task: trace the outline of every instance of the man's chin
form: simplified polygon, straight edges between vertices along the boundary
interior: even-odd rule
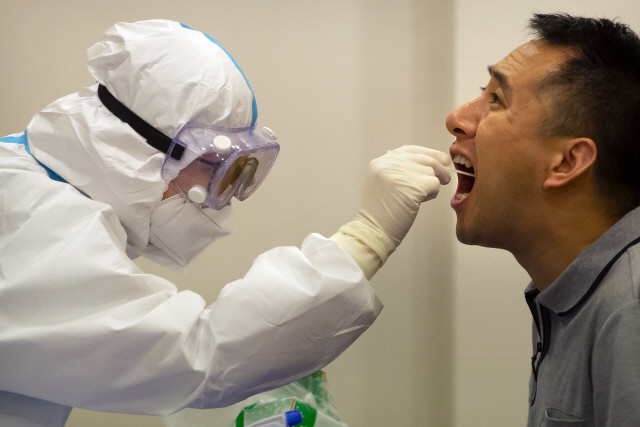
[[[511,236],[511,240],[507,240],[504,234],[487,232],[483,229],[481,233],[480,230],[468,228],[464,228],[457,225],[456,228],[456,236],[459,242],[466,245],[478,246],[495,249],[503,249],[509,251],[513,248],[509,241],[513,241],[513,236]]]
[[[472,245],[473,243],[469,232],[459,224],[456,224],[456,236],[459,242],[468,245]]]
[[[478,245],[478,243],[475,243],[473,240],[469,239],[464,239],[466,238],[459,236],[461,235],[457,235],[458,241],[463,244],[466,245]]]
[[[481,234],[474,230],[469,227],[464,227],[460,224],[456,224],[456,236],[459,242],[466,245],[475,245],[484,246],[482,243],[482,238]]]

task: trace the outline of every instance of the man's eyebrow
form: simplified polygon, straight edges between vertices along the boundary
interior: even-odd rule
[[[507,76],[503,73],[495,69],[493,65],[489,65],[488,70],[489,74],[497,80],[500,86],[504,89],[508,96],[512,91],[512,86],[509,84]]]

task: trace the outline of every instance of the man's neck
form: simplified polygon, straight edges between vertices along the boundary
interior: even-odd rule
[[[518,262],[529,274],[535,287],[541,292],[554,282],[567,267],[588,247],[613,225],[620,218],[615,218],[596,212],[579,212],[576,216],[575,211],[567,215],[548,215],[545,228],[540,233],[521,249],[511,251]]]

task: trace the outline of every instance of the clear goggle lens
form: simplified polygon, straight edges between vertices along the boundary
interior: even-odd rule
[[[204,204],[215,209],[221,209],[229,203],[233,196],[242,201],[255,192],[269,172],[274,163],[280,148],[275,141],[275,135],[269,130],[258,133],[254,127],[243,129],[199,128],[194,126],[182,130],[174,140],[186,146],[187,156],[179,161],[167,158],[163,174],[178,171],[177,176],[172,180],[183,193],[196,186],[202,187],[206,193]],[[229,138],[222,150],[212,142],[220,134]]]

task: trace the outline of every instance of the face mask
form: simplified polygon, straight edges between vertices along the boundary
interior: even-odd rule
[[[152,209],[150,221],[150,237],[149,242],[154,246],[160,249],[181,266],[185,266],[211,243],[231,233],[231,206],[229,205],[220,210],[214,210],[206,207],[202,208],[198,205],[186,200],[182,195],[177,195],[162,201]]]

